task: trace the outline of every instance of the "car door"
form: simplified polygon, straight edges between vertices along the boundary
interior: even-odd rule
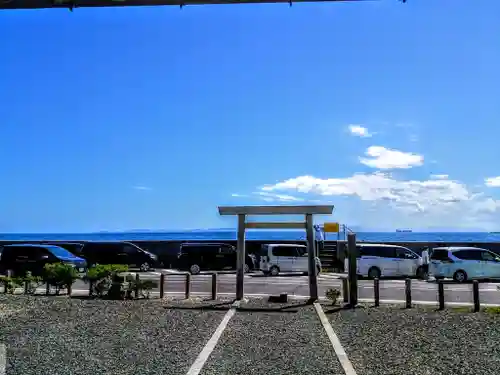
[[[418,265],[418,256],[409,250],[403,247],[399,247],[395,249],[396,251],[396,256],[398,259],[398,263],[397,261],[398,267],[397,272],[398,276],[415,276]]]
[[[484,268],[483,277],[488,278],[500,278],[500,259],[498,255],[488,250],[483,250],[485,251],[481,251],[481,255],[484,262],[483,266]]]
[[[483,278],[485,273],[486,263],[483,259],[482,255],[482,251],[474,248],[469,249],[465,248],[460,250],[452,251],[452,255],[456,258],[453,264],[453,273],[457,270],[461,270],[465,271],[470,279],[479,278]]]
[[[374,252],[378,255],[378,260],[377,258],[375,262],[381,271],[383,276],[393,277],[399,275],[399,263],[401,259],[396,257],[396,248],[391,246],[381,246],[376,248]]]
[[[293,271],[296,272],[308,272],[308,256],[307,249],[303,247],[295,247],[295,256],[293,264]]]
[[[293,272],[294,268],[294,262],[296,254],[295,247],[289,246],[277,246],[272,248],[273,254],[276,258],[278,266],[281,272]]]

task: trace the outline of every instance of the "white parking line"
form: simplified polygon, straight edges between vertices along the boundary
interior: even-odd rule
[[[234,316],[236,309],[239,305],[239,301],[236,301],[228,311],[212,336],[206,344],[198,356],[193,364],[188,371],[186,375],[198,375],[201,371],[204,365],[208,359],[215,347],[222,334],[226,328],[230,320]]]
[[[346,353],[326,316],[320,304],[318,303],[314,303],[314,306],[322,324],[333,347],[339,361],[346,375],[357,375],[352,364],[348,358]]]

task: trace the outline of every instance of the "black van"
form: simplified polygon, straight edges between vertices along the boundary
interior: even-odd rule
[[[78,255],[86,259],[89,264],[121,264],[133,267],[137,267],[142,271],[146,272],[158,266],[158,256],[147,251],[130,242],[112,241],[106,241],[100,242],[94,241],[84,242]]]
[[[0,273],[5,273],[9,270],[13,271],[14,275],[24,275],[29,271],[35,276],[43,275],[43,271],[46,264],[59,263],[71,264],[80,272],[85,272],[87,265],[86,260],[73,254],[66,249],[55,245],[39,244],[24,244],[23,243],[0,246]]]
[[[235,247],[231,245],[222,243],[181,243],[177,260],[175,265],[177,269],[183,270],[187,270],[192,274],[199,274],[201,270],[211,270],[215,271],[229,269],[233,270],[236,269],[237,253]],[[254,269],[254,257],[247,255],[245,261],[245,273]]]

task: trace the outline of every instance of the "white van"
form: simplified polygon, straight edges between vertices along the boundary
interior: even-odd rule
[[[458,282],[463,282],[473,279],[491,279],[500,278],[500,256],[486,249],[470,247],[442,247],[433,249],[430,258],[429,273],[437,279],[448,278],[452,278]]]
[[[358,255],[357,262],[357,275],[370,278],[390,277],[415,276],[425,278],[425,267],[423,267],[423,258],[411,250],[405,247],[395,245],[377,244],[372,244],[364,243],[362,244],[357,244]],[[348,270],[348,258],[345,261],[345,270]]]
[[[281,272],[295,272],[308,273],[308,258],[307,247],[303,245],[293,244],[266,244],[261,246],[260,262],[259,266],[260,270],[267,274],[274,276],[278,275]],[[321,264],[319,258],[315,256],[316,260],[316,271],[318,274],[321,270]]]

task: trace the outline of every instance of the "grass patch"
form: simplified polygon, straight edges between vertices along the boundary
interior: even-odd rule
[[[485,313],[492,314],[500,314],[500,307],[494,306],[496,307],[486,307],[484,310]]]

